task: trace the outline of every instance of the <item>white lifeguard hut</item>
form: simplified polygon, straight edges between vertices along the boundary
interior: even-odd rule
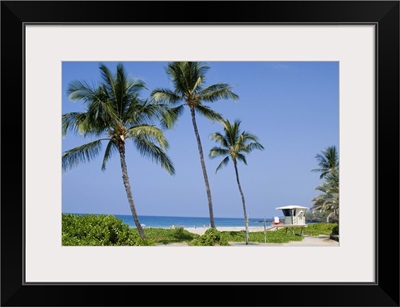
[[[284,225],[306,225],[305,219],[305,215],[306,211],[309,208],[305,207],[296,205],[288,205],[290,206],[277,207],[276,210],[282,210],[283,213],[285,217],[284,221]]]

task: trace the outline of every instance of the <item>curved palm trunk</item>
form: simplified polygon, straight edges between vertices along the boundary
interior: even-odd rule
[[[136,211],[134,203],[131,189],[128,176],[127,167],[125,159],[125,145],[123,142],[118,145],[120,156],[120,160],[122,173],[122,177],[126,192],[132,215],[136,226],[139,233],[140,237],[144,239],[145,235],[142,227],[139,221]]]
[[[234,165],[236,177],[237,182],[239,190],[241,195],[243,208],[244,214],[245,225],[246,235],[246,244],[248,244],[249,238],[248,219],[246,210],[244,194],[242,190],[239,178],[238,170],[236,161],[234,161]]]
[[[206,189],[208,201],[209,209],[210,220],[210,224],[211,228],[215,228],[214,218],[213,214],[213,210],[211,194],[208,179],[204,158],[201,142],[196,122],[195,116],[195,112],[194,108],[190,108],[191,113],[193,126],[198,146],[198,148],[200,156],[200,160],[202,168]]]

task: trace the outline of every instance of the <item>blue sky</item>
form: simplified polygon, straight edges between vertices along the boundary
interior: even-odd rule
[[[232,90],[239,95],[239,101],[222,100],[208,105],[231,121],[241,120],[241,129],[257,135],[265,150],[251,152],[247,157],[247,165],[239,164],[239,174],[246,201],[247,212],[250,218],[273,218],[281,213],[276,207],[295,204],[311,208],[313,199],[317,194],[315,187],[321,183],[319,175],[311,170],[318,167],[315,156],[330,145],[339,148],[339,62],[212,62],[208,61],[209,69],[206,76],[206,85],[223,82],[232,85]],[[168,153],[175,166],[176,173],[173,177],[157,164],[144,157],[140,156],[131,142],[127,142],[126,155],[130,182],[138,215],[208,217],[208,204],[198,151],[189,110],[187,109],[172,130],[164,131],[170,145]],[[131,214],[123,185],[119,159],[116,154],[108,163],[106,171],[101,171],[103,152],[97,158],[62,174],[62,212],[75,213]],[[208,154],[210,149],[217,144],[209,139],[209,134],[223,131],[219,123],[213,123],[199,115],[197,121],[204,152],[212,197],[215,217],[243,217],[243,209],[232,162],[215,174],[217,167],[222,159],[209,159]],[[98,83],[100,79],[99,62],[62,62],[62,112],[84,111],[82,102],[72,102],[66,93],[69,82],[77,80]],[[147,98],[153,88],[173,88],[164,70],[168,62],[122,62],[130,76],[144,80],[148,89],[142,92],[142,98]],[[77,134],[69,133],[62,140],[62,152],[93,140]],[[101,62],[115,72],[116,62]]]

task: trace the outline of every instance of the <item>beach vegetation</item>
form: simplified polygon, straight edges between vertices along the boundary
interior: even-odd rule
[[[236,231],[219,231],[215,228],[210,228],[202,235],[192,233],[182,227],[170,228],[144,228],[146,239],[141,238],[136,227],[130,227],[121,220],[112,215],[100,215],[90,214],[82,215],[68,214],[64,213],[62,216],[62,246],[150,246],[176,244],[190,246],[229,246],[231,242],[246,242],[246,234],[244,230]],[[302,241],[304,235],[313,236],[338,234],[338,224],[330,223],[316,223],[314,224],[308,224],[301,232],[301,229],[293,229],[294,231],[284,229],[280,229],[272,231],[249,232],[249,241],[255,243],[286,243],[294,241]]]
[[[303,230],[303,235],[313,236],[317,236],[321,235],[323,236],[330,235],[338,225],[337,223],[332,223],[320,222],[322,223],[318,223],[308,224]]]
[[[190,242],[195,239],[200,237],[200,235],[192,233],[186,230],[182,227],[177,227],[172,229],[156,228],[145,228],[146,238],[149,240],[155,245],[161,245],[177,243],[186,243]]]
[[[161,121],[162,115],[166,109],[164,105],[151,102],[140,97],[141,91],[146,88],[143,81],[129,78],[122,64],[118,64],[114,75],[105,65],[100,65],[100,70],[102,82],[98,85],[93,85],[85,81],[74,81],[69,84],[67,92],[71,100],[82,102],[85,108],[85,112],[70,112],[62,115],[62,128],[63,136],[69,131],[78,132],[84,137],[96,137],[96,140],[65,151],[62,156],[62,165],[63,171],[76,167],[79,163],[91,161],[100,154],[104,141],[106,145],[101,170],[105,171],[107,162],[115,154],[119,154],[123,183],[132,215],[141,238],[146,238],[137,214],[129,178],[126,160],[126,141],[131,140],[137,151],[143,156],[149,158],[162,166],[170,175],[175,173],[173,164],[166,152],[169,145],[161,129],[156,126],[156,122]]]
[[[209,157],[214,158],[219,157],[223,157],[223,159],[216,169],[216,172],[228,164],[230,160],[232,160],[235,172],[235,175],[242,202],[246,234],[245,241],[247,245],[249,240],[248,219],[244,195],[239,177],[238,166],[238,162],[242,162],[247,165],[246,155],[256,149],[259,150],[263,150],[264,148],[259,142],[257,136],[246,131],[241,131],[240,128],[241,121],[237,120],[232,123],[228,120],[221,121],[223,128],[223,133],[217,132],[210,135],[210,139],[219,143],[219,147],[213,147],[209,153]]]
[[[143,239],[130,229],[128,225],[122,223],[122,220],[118,219],[111,215],[98,215],[90,214],[84,215],[62,214],[62,246],[126,246],[153,245],[150,241]]]
[[[198,238],[193,240],[194,241],[189,242],[189,245],[194,246],[217,246],[215,245],[222,246],[229,246],[228,240],[222,234],[222,233],[215,228],[208,228],[205,233]]]
[[[307,223],[315,223],[326,222],[327,218],[327,216],[331,213],[327,211],[323,211],[309,210],[305,213],[305,218]]]
[[[238,95],[232,92],[230,84],[223,83],[218,83],[210,85],[206,85],[206,74],[210,67],[200,62],[170,62],[166,68],[166,72],[173,84],[174,89],[160,88],[154,89],[151,94],[153,101],[166,103],[170,105],[169,113],[165,113],[164,122],[167,127],[171,128],[177,120],[183,113],[185,107],[189,108],[195,136],[199,153],[201,166],[203,174],[208,202],[208,207],[210,218],[210,227],[215,228],[211,191],[208,178],[201,140],[197,124],[196,115],[198,114],[212,121],[222,121],[222,116],[203,103],[212,103],[222,99],[230,99],[234,101],[238,100]]]
[[[331,235],[339,235],[339,226],[337,225],[335,225],[332,229]]]
[[[201,236],[192,233],[181,227],[172,229],[152,228],[144,228],[146,239],[141,238],[137,228],[131,228],[121,220],[112,215],[100,215],[90,214],[84,215],[66,214],[62,214],[62,245],[67,246],[150,246],[177,243],[182,243],[189,242]]]
[[[331,146],[315,156],[318,162],[319,168],[313,169],[312,172],[320,172],[320,178],[324,181],[315,188],[319,193],[312,201],[312,212],[327,212],[326,221],[333,223],[339,223],[339,160],[338,153],[335,146]]]
[[[303,237],[297,231],[293,234],[291,231],[287,231],[287,233],[285,229],[281,229],[274,231],[267,231],[265,234],[263,231],[257,232],[249,232],[249,241],[255,243],[271,243],[287,243],[293,241],[302,241]],[[246,231],[222,231],[221,234],[223,238],[229,242],[246,242]]]
[[[334,172],[336,173],[329,174],[325,179],[320,185],[315,188],[321,193],[313,199],[313,204],[312,211],[325,212],[329,213],[326,217],[326,222],[337,223],[339,219],[339,176],[338,172]]]

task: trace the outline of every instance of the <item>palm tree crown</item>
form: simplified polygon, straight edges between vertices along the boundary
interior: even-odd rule
[[[219,143],[222,147],[213,147],[210,151],[209,157],[213,158],[223,156],[225,157],[219,165],[216,170],[216,172],[229,163],[230,158],[235,165],[240,161],[247,165],[247,161],[245,155],[249,153],[255,149],[262,150],[265,148],[258,142],[258,138],[253,134],[249,133],[245,131],[241,132],[240,127],[241,121],[236,120],[233,124],[226,119],[223,123],[224,134],[217,132],[210,135],[210,139],[215,141]]]
[[[171,107],[163,118],[166,127],[171,128],[183,112],[185,105],[189,107],[191,115],[193,127],[197,143],[204,180],[206,188],[210,218],[210,226],[215,229],[212,200],[211,194],[201,141],[196,120],[196,112],[213,121],[222,121],[222,117],[219,113],[215,112],[209,107],[203,104],[205,102],[215,102],[221,99],[231,99],[234,101],[238,101],[238,96],[231,91],[231,86],[225,83],[219,83],[208,86],[205,86],[205,75],[209,67],[199,62],[172,62],[167,65],[166,71],[174,86],[174,90],[159,88],[152,91],[151,96],[155,102],[164,102],[170,105]]]
[[[167,126],[171,127],[182,113],[185,105],[211,120],[222,120],[222,116],[207,106],[202,102],[215,102],[221,99],[231,99],[236,102],[239,97],[231,91],[231,86],[225,83],[218,83],[205,87],[205,76],[210,67],[200,62],[172,62],[167,65],[166,71],[174,86],[174,90],[162,88],[158,88],[152,91],[151,96],[154,101],[159,102],[165,102],[169,104],[173,107],[166,122]]]
[[[162,131],[152,124],[156,118],[160,118],[165,110],[164,106],[160,104],[153,104],[139,98],[140,90],[146,88],[142,80],[129,80],[123,67],[120,63],[117,67],[117,72],[115,77],[105,65],[100,66],[101,74],[103,81],[98,87],[93,87],[86,82],[76,81],[70,83],[67,91],[71,100],[85,102],[86,112],[74,112],[63,114],[62,119],[62,126],[63,136],[69,131],[79,132],[85,136],[103,136],[103,138],[67,151],[63,154],[62,165],[64,170],[77,166],[79,162],[88,162],[99,154],[102,147],[102,141],[108,141],[103,159],[102,170],[105,170],[106,164],[112,153],[119,150],[126,140],[131,139],[139,152],[143,155],[149,157],[162,165],[169,173],[174,174],[175,170],[172,163],[165,152],[169,145]]]
[[[103,141],[107,142],[102,163],[101,169],[105,170],[107,162],[114,153],[119,153],[123,180],[133,217],[141,237],[145,237],[136,213],[129,181],[125,156],[125,143],[130,138],[141,155],[148,157],[160,164],[169,174],[175,174],[174,166],[166,153],[168,143],[162,131],[154,125],[154,121],[161,118],[166,109],[164,105],[151,103],[139,97],[140,91],[146,87],[141,80],[129,79],[123,67],[120,63],[114,76],[105,65],[100,65],[102,81],[98,86],[92,86],[86,82],[76,81],[70,83],[67,91],[71,100],[84,102],[86,112],[74,112],[63,114],[62,119],[62,130],[64,135],[69,131],[78,132],[85,136],[99,137],[99,139],[66,151],[62,156],[62,167],[64,171],[76,166],[81,162],[89,162],[100,154]]]
[[[316,158],[318,162],[319,168],[314,169],[311,171],[316,172],[320,172],[320,179],[326,177],[329,173],[333,172],[338,169],[339,165],[339,160],[337,151],[335,146],[331,146],[322,151],[322,154],[318,154],[317,153]]]

